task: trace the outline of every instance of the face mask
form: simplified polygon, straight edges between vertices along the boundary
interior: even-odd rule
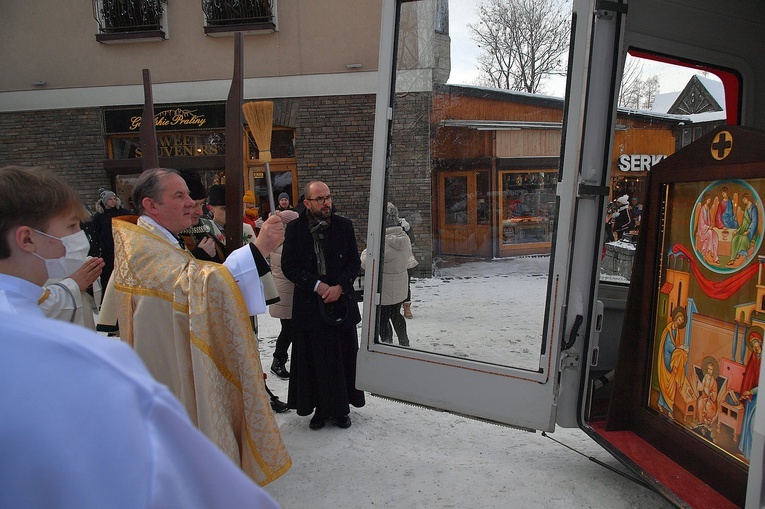
[[[69,277],[71,274],[81,267],[86,260],[90,246],[88,239],[83,230],[79,231],[73,234],[59,238],[35,229],[36,233],[61,241],[65,248],[66,252],[63,257],[54,259],[46,259],[36,253],[31,253],[45,261],[48,277],[50,279],[61,279]]]

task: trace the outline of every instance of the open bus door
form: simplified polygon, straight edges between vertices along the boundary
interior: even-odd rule
[[[549,104],[523,99],[537,117],[518,119],[499,99],[483,110],[460,99],[454,90],[434,92],[432,69],[434,18],[427,1],[383,0],[383,6],[368,230],[361,346],[358,358],[357,387],[378,395],[530,430],[554,431],[556,424],[565,427],[579,426],[673,503],[685,505],[681,497],[659,482],[588,422],[600,366],[597,353],[619,342],[619,333],[607,328],[603,308],[608,295],[599,300],[599,276],[613,142],[617,124],[617,93],[629,41],[635,49],[668,56],[684,50],[677,58],[737,70],[744,83],[750,78],[760,52],[747,49],[753,60],[749,62],[732,48],[761,48],[763,42],[753,40],[763,26],[762,14],[748,1],[748,20],[760,28],[744,35],[736,33],[736,17],[726,16],[718,2],[672,3],[682,13],[667,14],[665,2],[643,0],[635,4],[634,22],[625,2],[574,0],[570,15],[571,31],[565,105],[560,124],[560,153],[539,151],[508,158],[509,165],[555,160],[559,163],[553,206],[532,210],[522,220],[553,223],[546,278],[541,288],[525,289],[524,299],[538,301],[535,332],[527,332],[529,307],[507,304],[515,289],[508,286],[506,295],[485,296],[487,306],[493,310],[491,335],[505,339],[507,345],[521,344],[525,356],[493,344],[493,350],[454,347],[474,340],[446,328],[429,335],[427,341],[419,341],[415,327],[411,326],[409,347],[380,342],[377,332],[383,281],[386,203],[406,200],[407,173],[437,152],[433,149],[426,155],[401,152],[398,143],[422,117],[413,107],[421,96],[433,102],[432,118],[459,111],[476,121],[490,120],[498,130],[551,129]],[[753,87],[743,87],[736,119],[763,128],[765,104],[756,101]],[[750,466],[748,487],[753,506],[760,506],[762,439],[760,430]],[[445,138],[472,156],[477,145],[498,147],[498,138],[481,138],[480,130],[461,137],[452,131]],[[516,170],[529,195],[546,195],[544,184],[534,185],[535,174],[544,182],[546,177],[532,165]],[[490,182],[488,202],[494,206],[508,197],[500,179]],[[500,210],[489,209],[494,238],[501,238],[505,219]],[[455,300],[469,296],[467,279],[454,280]],[[727,53],[709,47],[721,40],[697,35],[723,32]],[[681,18],[704,23],[679,29],[673,23]],[[459,122],[447,118],[438,125],[453,130]],[[479,158],[450,165],[472,167]],[[654,29],[658,20],[673,28]],[[508,154],[491,153],[497,162]],[[503,262],[495,259],[487,262],[491,268]],[[493,277],[490,267],[481,277]],[[712,13],[722,15],[723,27]],[[743,493],[734,502],[743,504]]]
[[[585,71],[594,62],[606,62],[614,69],[618,58],[616,43],[623,26],[623,15],[612,12],[595,12],[594,3],[583,0],[576,2],[572,15],[571,62],[582,62],[571,66],[566,114],[562,121],[562,152],[554,155],[559,165],[557,184],[548,192],[546,175],[531,168],[520,176],[528,181],[542,175],[529,193],[545,196],[544,204],[527,213],[529,220],[554,224],[556,237],[542,261],[549,274],[536,291],[520,297],[539,300],[536,329],[529,333],[522,332],[514,320],[526,312],[503,304],[502,295],[493,295],[486,305],[494,309],[496,328],[492,333],[506,338],[508,346],[517,341],[531,341],[522,348],[529,358],[519,359],[501,350],[473,355],[451,353],[445,345],[467,340],[451,336],[454,331],[445,331],[430,345],[421,345],[412,331],[410,348],[378,342],[376,324],[381,285],[385,285],[380,268],[384,239],[383,212],[388,201],[399,202],[407,183],[395,178],[414,156],[395,150],[396,137],[407,136],[411,99],[418,92],[432,90],[432,79],[419,55],[433,29],[432,13],[420,5],[433,2],[399,2],[392,0],[383,2],[378,91],[376,109],[372,177],[364,295],[364,311],[357,386],[380,395],[528,429],[553,431],[557,417],[571,427],[577,425],[576,409],[584,359],[578,337],[588,336],[593,328],[594,278],[600,253],[599,244],[603,204],[607,191],[602,167],[608,155],[595,147],[608,146],[614,114],[607,98],[613,96],[615,74],[611,72],[588,76]],[[494,203],[499,203],[498,186],[494,185]],[[572,340],[574,344],[562,351],[561,345]],[[516,289],[507,287],[508,296]],[[608,43],[594,44],[600,38]],[[460,283],[454,283],[458,295]]]

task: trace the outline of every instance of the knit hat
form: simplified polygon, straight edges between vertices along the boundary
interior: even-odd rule
[[[618,200],[615,200],[621,205],[627,205],[629,202],[629,196],[626,194],[616,199]]]
[[[110,198],[115,197],[116,197],[116,194],[112,191],[104,188],[100,188],[99,191],[99,198],[102,203],[106,203]]]
[[[299,217],[299,213],[292,211],[294,210],[287,210],[279,212],[279,216],[283,223],[286,224]]]
[[[202,200],[206,198],[207,194],[200,175],[196,171],[188,170],[180,170],[179,173],[186,183],[189,190],[190,196],[193,200]]]
[[[289,201],[289,196],[286,192],[282,192],[278,197],[277,202],[283,199],[288,199]]]
[[[252,190],[247,190],[244,195],[243,200],[244,203],[249,203],[254,204],[256,203],[255,196]]]
[[[225,197],[225,185],[219,184],[211,186],[208,190],[208,204],[212,206],[226,206]]]

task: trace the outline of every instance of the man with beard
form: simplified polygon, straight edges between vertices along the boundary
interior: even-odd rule
[[[287,225],[282,256],[282,271],[287,278],[295,284],[292,315],[294,333],[288,404],[302,416],[314,414],[310,422],[310,429],[321,429],[331,417],[339,428],[347,428],[351,425],[349,404],[361,408],[365,403],[364,393],[354,387],[358,344],[356,326],[361,320],[352,283],[360,270],[360,260],[353,225],[350,220],[333,213],[332,198],[328,186],[319,180],[306,184],[303,203],[305,208],[298,218]]]

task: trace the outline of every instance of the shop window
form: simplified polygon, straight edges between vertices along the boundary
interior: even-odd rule
[[[490,180],[489,172],[484,171],[476,172],[476,184],[477,204],[476,208],[477,224],[482,225],[490,225],[490,209],[489,202]]]
[[[271,164],[270,173],[275,205],[278,207],[278,196],[282,193],[287,193],[290,199],[290,205],[294,208],[298,197],[295,193],[297,188],[296,177],[296,170],[294,164],[281,165],[279,164]],[[271,211],[268,195],[268,189],[266,179],[266,175],[263,169],[254,168],[252,172],[252,178],[253,188],[256,199],[256,205],[260,217],[267,218]]]
[[[158,133],[157,140],[159,157],[187,157],[217,155],[225,155],[225,133],[217,133],[194,134],[186,133]],[[109,140],[110,159],[132,159],[141,157],[142,152],[138,136],[111,136]]]
[[[445,223],[451,225],[468,224],[468,210],[467,177],[460,176],[458,177],[448,177],[444,179],[444,211]]]
[[[294,130],[290,129],[273,127],[271,139],[271,155],[272,159],[291,158],[295,158],[294,139]],[[250,159],[259,159],[259,150],[252,136],[248,136]]]
[[[552,240],[556,198],[557,170],[551,170],[526,172],[501,172],[501,193],[502,233],[501,244],[506,245],[511,245],[537,243],[545,243],[549,251],[549,244]]]

